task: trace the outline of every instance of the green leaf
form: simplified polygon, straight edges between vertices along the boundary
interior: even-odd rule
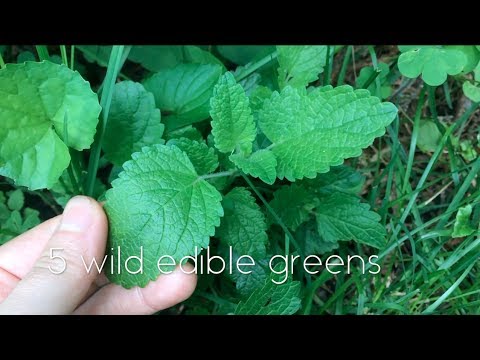
[[[475,147],[470,139],[464,139],[466,140],[462,140],[459,142],[460,152],[461,156],[468,162],[474,161],[478,156],[477,151],[476,153]]]
[[[318,227],[316,221],[312,219],[304,223],[299,226],[295,233],[295,238],[299,244],[302,249],[304,254],[310,255],[315,254],[322,254],[327,253],[339,248],[339,242],[334,242],[326,241],[319,235],[318,231]]]
[[[3,192],[0,191],[0,245],[2,245],[10,240],[34,227],[40,223],[39,212],[36,210],[28,208],[24,208],[24,193],[19,189],[17,189],[8,193],[8,201]]]
[[[466,81],[463,84],[462,88],[463,88],[464,95],[474,102],[480,102],[480,86],[478,85],[474,85],[472,82]]]
[[[221,74],[222,68],[217,65],[208,64],[204,65],[198,64],[180,64],[171,69],[167,69],[155,74],[144,82],[145,89],[153,93],[156,105],[162,112],[169,115],[162,117],[168,132],[190,124],[204,120],[209,117],[210,105],[209,100],[212,95],[213,89]]]
[[[457,213],[453,231],[452,233],[452,237],[455,238],[465,237],[470,235],[474,233],[475,229],[471,227],[470,222],[470,218],[472,211],[472,207],[470,204],[466,206],[459,208]]]
[[[461,72],[466,73],[470,72],[476,67],[480,60],[480,52],[475,46],[469,45],[449,45],[444,47],[448,49],[453,49],[461,51],[465,56],[467,60],[466,64]]]
[[[217,48],[218,52],[224,57],[230,61],[238,65],[245,65],[253,61],[258,60],[271,53],[275,50],[275,47],[271,45],[218,45]]]
[[[90,62],[96,62],[99,66],[107,67],[108,65],[110,54],[112,50],[112,45],[105,46],[93,45],[75,45],[75,48],[79,49],[83,54],[86,60]]]
[[[378,69],[380,70],[380,74],[378,76],[380,79],[381,88],[380,91],[382,100],[388,98],[391,94],[392,90],[390,84],[388,83],[389,67],[387,64],[380,62],[378,64]],[[363,88],[365,83],[370,79],[374,72],[374,67],[370,66],[361,68],[359,75],[356,80],[356,88]],[[372,95],[376,95],[376,83],[374,80],[367,88]]]
[[[448,75],[457,75],[462,71],[467,64],[467,56],[460,50],[452,48],[437,46],[398,46],[402,52],[398,60],[398,68],[403,75],[410,78],[415,78],[422,74],[422,78],[427,85],[436,86],[443,84],[446,80]]]
[[[242,187],[236,187],[229,192],[223,199],[222,204],[225,214],[221,221],[221,224],[216,234],[219,239],[227,245],[232,247],[235,252],[241,255],[249,255],[255,258],[263,258],[266,254],[265,246],[268,240],[266,232],[267,228],[265,218],[260,208],[256,203],[254,198],[248,190]]]
[[[220,152],[229,153],[235,150],[244,154],[250,154],[252,150],[252,143],[256,135],[256,130],[248,99],[242,86],[236,83],[235,79],[231,73],[227,71],[220,79],[213,91],[213,95],[210,101],[211,108],[210,113],[212,120],[212,133],[215,139],[215,146]]]
[[[23,218],[24,218],[22,226],[22,231],[21,233],[25,232],[34,227],[40,224],[39,211],[29,208],[25,208],[24,211]]]
[[[278,190],[273,195],[273,199],[270,203],[270,205],[280,218],[282,219],[286,226],[295,231],[298,226],[309,219],[311,211],[315,206],[315,202],[307,190],[303,187],[299,186],[296,183],[289,186],[284,186]]]
[[[254,90],[258,87],[261,80],[261,76],[259,73],[255,72],[238,82],[244,88],[246,95],[250,97],[250,96]],[[236,69],[234,73],[233,73],[235,77],[245,69],[246,68],[241,66]]]
[[[385,133],[385,127],[391,123],[397,114],[397,108],[391,103],[381,103],[377,97],[371,96],[369,92],[363,89],[355,90],[350,86],[346,85],[334,88],[328,86],[311,91],[307,94],[303,91],[299,91],[288,86],[280,93],[274,92],[269,100],[266,100],[262,109],[259,113],[259,125],[262,131],[273,144],[272,150],[277,159],[277,177],[281,179],[286,178],[291,181],[305,177],[312,178],[318,173],[328,172],[331,166],[343,164],[344,159],[359,156],[364,148],[372,144],[374,139]]]
[[[251,295],[255,290],[263,286],[268,277],[267,270],[268,272],[268,261],[261,261],[255,261],[254,265],[248,268],[248,269],[252,271],[250,274],[243,274],[237,271],[236,273],[234,270],[234,275],[236,282],[236,288],[239,294],[243,297],[247,297]],[[235,257],[233,261],[236,261]]]
[[[323,45],[315,46],[310,45],[306,46],[301,46],[296,45],[292,46],[277,46],[279,67],[278,72],[278,82],[281,89],[288,85],[297,88],[302,88],[314,81],[318,80],[318,75],[323,72],[323,69],[326,63],[327,51],[328,47]]]
[[[177,139],[184,137],[182,138],[188,138],[188,139],[200,142],[205,142],[202,135],[199,130],[194,127],[190,125],[185,127],[184,127],[170,132],[166,134],[166,140]]]
[[[257,111],[261,109],[262,108],[265,101],[265,100],[270,98],[272,94],[272,90],[269,88],[265,86],[258,86],[252,93],[250,96],[250,106],[253,111]]]
[[[185,152],[193,165],[196,171],[199,175],[203,175],[208,174],[212,172],[219,166],[217,154],[216,156],[214,149],[209,147],[203,142],[194,141],[187,138],[180,138],[178,139],[172,139],[167,142],[168,147],[173,145],[177,147],[181,150]]]
[[[324,195],[339,192],[350,194],[356,194],[360,192],[365,182],[365,177],[352,168],[344,165],[332,167],[328,173],[319,174],[313,179],[305,179],[298,182],[298,184],[304,187],[313,195]]]
[[[378,248],[382,248],[385,244],[386,229],[380,222],[380,216],[376,213],[370,210],[370,206],[365,203],[361,203],[359,197],[343,193],[333,193],[330,195],[324,196],[319,199],[319,205],[316,210],[316,216],[319,235],[326,241],[331,242],[335,242],[343,240],[354,240],[360,243]]]
[[[24,51],[20,53],[19,54],[17,57],[17,63],[22,63],[28,61],[36,61],[36,57],[35,56],[32,52],[28,51]]]
[[[74,187],[66,169],[62,174],[58,181],[51,187],[50,192],[57,203],[64,209],[67,203],[73,196],[78,195],[75,191]],[[106,187],[98,177],[95,180],[93,193],[92,197],[98,200],[106,191]],[[79,183],[83,182],[83,178],[77,179]]]
[[[16,189],[9,194],[9,198],[7,204],[10,209],[19,211],[23,208],[24,204],[24,196],[23,192],[19,189]]]
[[[431,120],[427,119],[423,119],[420,123],[418,137],[417,141],[417,145],[420,150],[424,152],[428,152],[433,153],[436,149],[442,137],[442,135],[436,124]]]
[[[187,155],[175,146],[154,145],[149,147],[144,147],[141,152],[132,155],[133,160],[126,162],[123,166],[124,170],[112,184],[112,188],[106,194],[105,210],[109,218],[110,230],[107,248],[110,255],[116,255],[117,247],[121,249],[120,261],[123,265],[128,257],[140,254],[140,246],[143,246],[144,258],[143,274],[130,274],[123,269],[120,274],[110,272],[110,263],[106,264],[107,274],[110,280],[127,288],[137,285],[143,287],[151,280],[155,280],[159,274],[157,263],[159,256],[170,255],[178,262],[186,255],[194,256],[196,246],[198,251],[209,245],[209,237],[214,235],[215,227],[220,225],[220,217],[224,215],[221,203],[222,197],[215,188],[199,177]],[[108,256],[108,262],[112,261],[112,257]]]
[[[162,137],[164,126],[160,121],[160,112],[155,106],[155,102],[152,94],[146,91],[141,84],[130,81],[125,81],[115,84],[112,97],[108,121],[102,145],[105,153],[105,157],[111,161],[114,165],[121,166],[125,161],[129,160],[132,153],[140,151],[142,147],[155,144],[159,144],[163,142]]]
[[[175,67],[176,66],[181,63],[210,64],[216,64],[223,67],[223,64],[213,55],[209,52],[202,49],[196,46],[188,45],[184,46],[148,45],[137,45],[132,47],[129,56],[129,60],[139,63],[149,71],[156,72]]]
[[[32,190],[51,187],[58,179],[69,163],[70,157],[67,146],[80,150],[89,148],[93,140],[101,108],[96,94],[91,91],[89,84],[80,75],[64,66],[45,61],[40,63],[28,62],[21,64],[7,64],[5,69],[0,70],[0,117],[4,125],[0,128],[0,174],[14,179],[16,184],[28,187]]]
[[[272,272],[269,278],[266,280],[264,285],[253,292],[248,299],[239,303],[235,310],[235,315],[291,315],[298,311],[301,305],[300,292],[300,282],[289,279],[284,283],[279,285],[275,284],[272,280],[279,282],[283,280],[280,276]],[[278,266],[274,268],[278,273],[282,269]]]
[[[276,176],[276,168],[277,162],[275,157],[271,151],[264,149],[252,153],[249,157],[244,157],[239,154],[233,154],[228,158],[244,172],[256,178],[260,178],[264,182],[271,185],[275,182]]]

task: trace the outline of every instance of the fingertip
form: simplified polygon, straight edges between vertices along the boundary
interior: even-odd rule
[[[142,295],[146,304],[156,312],[175,305],[188,299],[193,293],[197,284],[197,275],[193,272],[193,266],[190,264],[185,264],[181,269],[179,265],[171,274],[161,275],[157,280],[149,283],[145,288],[141,289]]]

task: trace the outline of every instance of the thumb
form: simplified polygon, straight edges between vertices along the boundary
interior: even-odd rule
[[[66,206],[59,225],[51,237],[41,255],[29,273],[20,281],[16,287],[0,306],[0,314],[69,314],[77,307],[86,294],[92,282],[98,274],[94,265],[89,274],[86,270],[85,265],[89,266],[94,257],[98,264],[102,263],[106,244],[107,232],[107,218],[100,204],[93,199],[83,196],[78,196],[71,199]]]

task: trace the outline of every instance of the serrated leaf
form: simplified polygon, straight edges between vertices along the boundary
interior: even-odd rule
[[[285,186],[274,192],[272,202],[271,200],[270,205],[277,214],[282,220],[286,226],[295,231],[299,225],[309,219],[311,210],[315,207],[315,202],[307,190],[303,187],[293,184],[289,186]]]
[[[120,260],[122,264],[130,256],[140,254],[140,245],[144,248],[144,274],[130,274],[124,270],[119,274],[110,272],[110,264],[106,264],[107,275],[111,281],[127,288],[137,285],[143,287],[151,280],[155,280],[159,274],[157,263],[159,256],[170,255],[178,262],[186,255],[195,255],[195,246],[199,251],[209,244],[209,237],[214,235],[215,227],[220,225],[220,217],[224,215],[221,203],[222,197],[215,188],[199,177],[187,155],[175,146],[154,145],[143,148],[141,152],[132,154],[132,160],[123,165],[124,170],[112,184],[112,188],[106,194],[105,210],[109,218],[110,230],[107,249],[110,254],[116,256],[117,246],[121,249]],[[108,262],[113,260],[109,255]]]
[[[234,150],[246,154],[250,154],[252,150],[252,143],[256,135],[256,128],[253,120],[253,116],[249,105],[249,101],[242,86],[236,83],[234,76],[230,72],[226,72],[220,79],[213,91],[213,95],[210,101],[211,108],[210,113],[212,120],[212,133],[215,139],[215,146],[220,152],[229,153]]]
[[[132,153],[140,151],[142,147],[157,144],[163,143],[162,137],[164,126],[160,121],[160,112],[155,106],[155,102],[152,94],[146,91],[142,85],[131,81],[122,81],[114,86],[107,125],[102,145],[105,153],[105,157],[111,161],[114,165],[120,166],[131,157]]]
[[[293,46],[277,46],[279,67],[278,72],[278,82],[281,89],[288,85],[298,88],[306,87],[308,84],[318,79],[318,75],[322,73],[326,62],[327,52],[327,46],[321,45],[315,45],[301,46],[295,45]]]
[[[386,229],[380,222],[380,216],[376,213],[370,210],[370,206],[365,203],[361,203],[359,198],[353,195],[341,193],[332,193],[332,194],[320,197],[319,200],[319,205],[316,209],[316,216],[319,234],[325,241],[334,242],[345,240],[353,240],[373,247],[380,248],[385,244]]]
[[[328,86],[314,90],[307,94],[288,86],[280,93],[274,92],[271,98],[265,101],[263,108],[259,113],[259,125],[262,131],[273,144],[271,149],[277,159],[277,177],[281,179],[286,178],[291,181],[305,177],[312,178],[318,173],[328,172],[331,166],[343,164],[344,159],[359,156],[364,148],[372,144],[373,140],[385,133],[385,129],[393,120],[397,113],[396,107],[390,102],[381,103],[377,97],[371,96],[369,92],[363,89],[355,90],[350,86],[346,85],[335,88]]]
[[[242,187],[236,187],[223,197],[222,205],[224,210],[224,216],[218,229],[216,236],[223,242],[232,248],[237,253],[241,255],[249,255],[255,258],[261,258],[265,257],[265,246],[268,240],[266,232],[267,228],[265,218],[260,208],[256,203],[254,198],[248,190]]]
[[[181,138],[177,139],[172,139],[167,142],[168,147],[173,145],[185,152],[193,165],[196,171],[199,175],[203,175],[208,174],[212,172],[217,168],[219,164],[217,155],[215,154],[214,149],[209,147],[203,142],[199,142],[185,138]]]
[[[470,222],[470,218],[472,211],[472,207],[470,204],[466,206],[459,208],[456,217],[452,234],[452,238],[457,238],[469,236],[475,232],[475,229],[471,227]]]
[[[0,70],[0,114],[3,124],[0,130],[0,174],[13,179],[17,185],[27,186],[32,190],[51,187],[58,179],[69,163],[70,157],[67,146],[80,150],[89,148],[95,133],[101,108],[96,94],[92,92],[88,83],[77,73],[64,66],[45,61],[41,63],[29,62],[21,64],[7,64],[5,69]]]
[[[448,75],[456,75],[460,73],[467,64],[467,57],[463,52],[457,49],[439,46],[398,46],[402,52],[398,60],[398,68],[403,75],[410,78],[416,78],[421,74],[423,79],[428,85],[435,86],[443,84],[446,80]]]
[[[213,55],[209,52],[202,49],[196,46],[188,45],[181,46],[177,45],[137,45],[132,47],[129,56],[129,60],[139,63],[149,71],[156,72],[175,67],[176,66],[181,63],[208,64],[216,64],[223,67],[223,64]]]
[[[23,208],[24,204],[24,196],[23,192],[19,189],[16,189],[9,194],[9,198],[7,204],[7,205],[11,210],[15,210],[19,211]]]
[[[267,270],[269,266],[265,264],[263,267],[257,260],[254,265],[248,269],[252,271],[250,274],[245,274],[237,273],[236,282],[236,288],[238,292],[241,296],[246,297],[250,296],[255,290],[263,286],[268,277]],[[266,260],[265,263],[269,263]]]
[[[240,154],[233,154],[228,158],[244,172],[256,178],[260,178],[264,182],[271,185],[275,182],[276,176],[276,168],[277,162],[275,157],[271,151],[264,149],[262,149],[251,154],[249,157],[245,157]]]
[[[161,117],[168,131],[171,131],[190,124],[207,119],[209,117],[210,105],[210,99],[212,95],[213,89],[219,78],[222,72],[222,68],[218,65],[208,64],[180,64],[171,69],[167,69],[155,74],[143,82],[146,90],[152,92],[154,96],[156,105],[160,110],[168,115]]]
[[[291,315],[299,310],[301,303],[301,299],[299,298],[300,290],[300,282],[289,279],[285,283],[278,285],[271,280],[274,279],[278,282],[282,281],[279,275],[272,272],[268,279],[266,280],[264,285],[253,292],[246,301],[241,301],[237,306],[235,310],[235,315]],[[278,266],[274,268],[277,272],[281,270]]]

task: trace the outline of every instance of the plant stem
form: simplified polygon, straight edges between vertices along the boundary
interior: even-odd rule
[[[225,171],[221,172],[210,174],[199,176],[199,179],[203,179],[203,180],[215,178],[231,176],[235,175],[238,172],[236,171]]]
[[[425,100],[425,93],[427,89],[423,88],[420,93],[415,116],[414,121],[413,131],[412,132],[407,164],[403,184],[402,189],[402,193],[406,193],[409,182],[414,159],[417,142],[418,135],[419,131],[420,121]]]
[[[4,60],[1,53],[0,54],[0,68],[3,69],[6,67],[5,64]]]
[[[304,259],[304,255],[300,247],[291,233],[276,212],[271,207],[263,196],[258,190],[248,177],[248,176],[241,172],[241,175],[247,183],[252,189],[265,206],[266,208],[278,224],[289,238]]]
[[[371,84],[371,83],[377,79],[380,72],[378,69],[374,70],[374,71],[363,85],[362,87],[363,89],[367,89]]]
[[[372,60],[372,64],[374,67],[375,71],[379,71],[377,58],[374,47],[372,46],[368,46],[370,54]],[[375,78],[376,84],[376,96],[380,98],[381,98],[381,84],[380,79],[378,76]]]
[[[49,60],[50,58],[47,46],[43,45],[37,45],[36,47],[37,53],[39,57],[40,61]]]
[[[323,86],[331,85],[330,84],[330,76],[331,78],[330,71],[330,45],[327,45],[327,51],[325,68],[323,80]]]
[[[451,98],[450,91],[448,83],[448,81],[445,81],[443,85],[443,88],[447,105],[451,111],[453,108],[453,106]]]
[[[238,82],[247,77],[258,69],[272,61],[278,57],[278,53],[279,52],[275,51],[274,52],[266,56],[255,63],[243,69],[243,71],[236,75],[236,81]]]
[[[60,45],[60,48],[62,60],[63,64],[68,67],[68,60],[67,56],[66,47],[65,45]]]
[[[77,181],[73,171],[72,163],[71,161],[69,165],[67,168],[67,172],[69,177],[72,184],[73,190],[76,196],[81,194],[79,185]]]
[[[74,60],[75,50],[75,46],[73,45],[71,45],[70,54],[70,69],[73,70],[74,70]]]
[[[104,80],[105,88],[103,92],[102,92],[100,104],[102,108],[102,115],[100,118],[94,143],[91,149],[88,167],[88,175],[86,185],[86,195],[89,196],[93,195],[94,186],[101,152],[103,138],[108,119],[114,85],[121,68],[121,62],[124,49],[124,45],[114,45],[111,52],[107,69],[107,72]]]
[[[346,53],[345,53],[342,65],[337,82],[337,86],[343,85],[348,65],[350,61],[352,53],[352,46],[350,45],[351,46],[347,46]]]
[[[122,68],[125,62],[128,57],[130,51],[132,47],[133,46],[126,46],[124,49],[123,55],[120,62],[120,69]],[[105,78],[104,80],[97,90],[97,94],[100,96],[101,96],[105,82]],[[117,77],[122,78],[126,78],[126,80],[130,80],[129,78],[119,72],[117,75]]]

